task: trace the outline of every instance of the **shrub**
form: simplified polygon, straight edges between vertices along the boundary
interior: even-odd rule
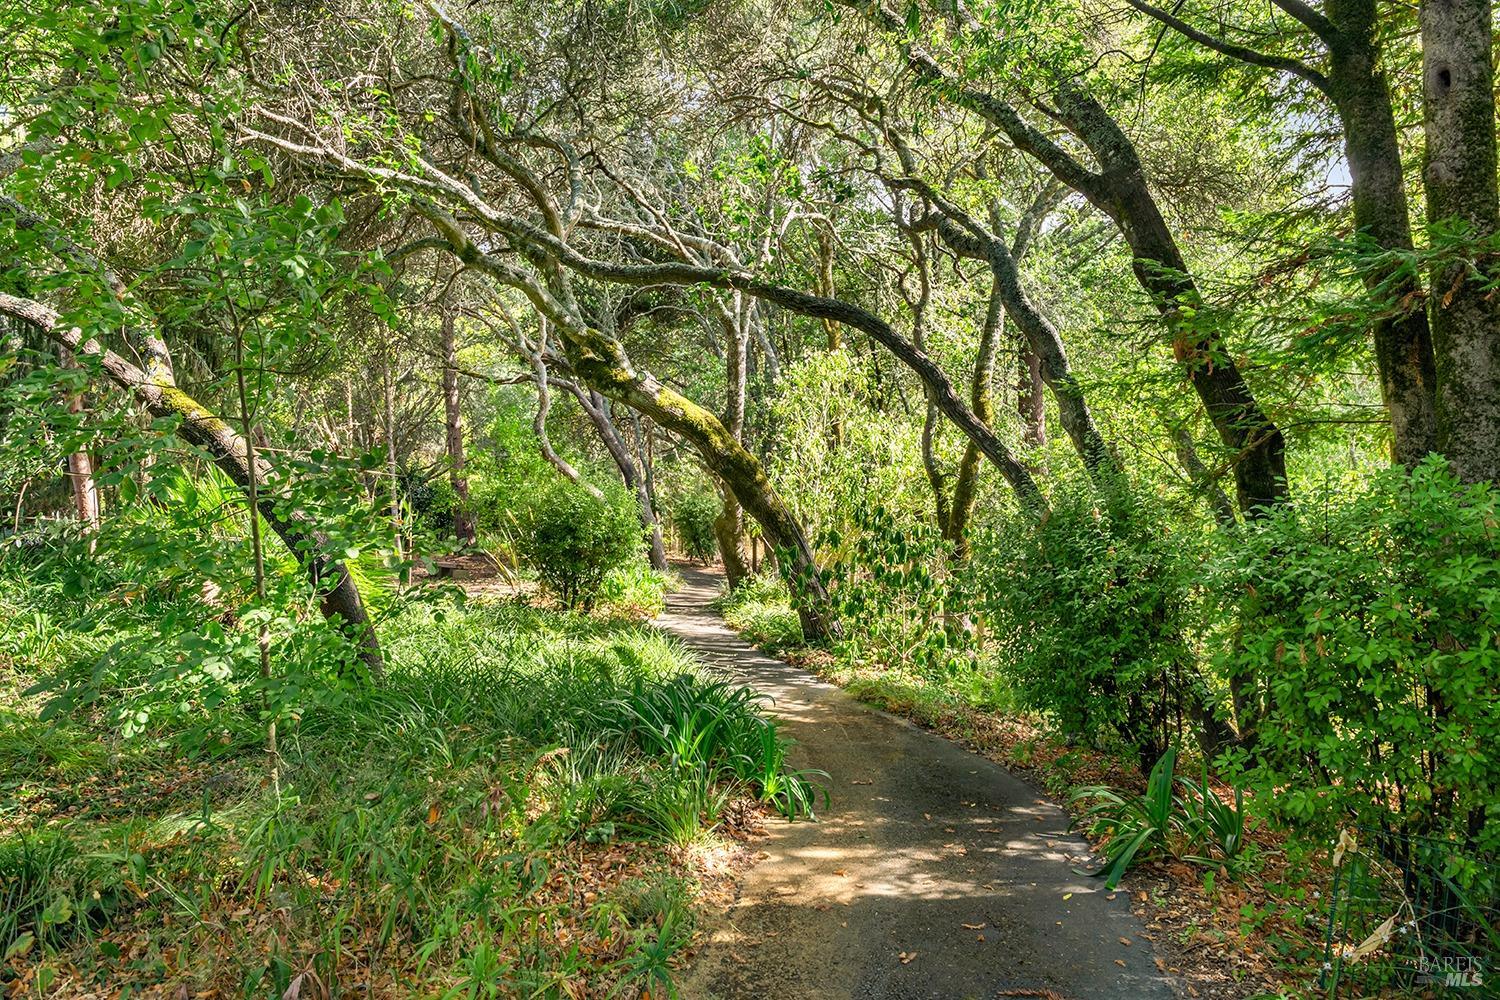
[[[714,522],[720,513],[721,506],[717,498],[710,492],[700,490],[683,494],[673,502],[670,512],[673,527],[684,550],[689,557],[705,564],[713,558],[716,550],[716,540],[714,532]]]
[[[839,646],[841,654],[851,660],[880,660],[888,665],[912,668],[925,676],[946,676],[961,650],[949,630],[956,617],[950,612],[965,610],[966,580],[963,573],[936,574],[931,567],[942,565],[952,547],[929,520],[913,523],[880,502],[858,505],[850,513],[848,531],[830,529],[819,536],[819,548],[832,553],[827,574],[831,599],[839,621],[850,623]]]
[[[772,652],[801,646],[805,643],[799,617],[791,605],[787,585],[772,571],[766,571],[742,581],[738,587],[721,595],[711,605],[722,614],[729,625],[758,645]]]
[[[1239,761],[1280,815],[1326,836],[1350,821],[1399,835],[1435,838],[1455,866],[1460,849],[1492,854],[1500,845],[1500,720],[1495,693],[1500,690],[1500,525],[1494,486],[1460,484],[1440,459],[1431,459],[1409,473],[1391,469],[1354,497],[1310,496],[1249,526],[1213,568],[1220,614],[1238,624],[1239,638],[1220,655],[1221,669],[1252,684],[1258,712],[1256,758]]]
[[[461,509],[460,499],[447,474],[424,479],[408,476],[405,488],[407,496],[420,526],[435,534],[451,533],[454,529],[455,517]]]
[[[609,571],[623,565],[638,553],[642,543],[642,533],[634,499],[617,487],[611,488],[601,500],[572,482],[554,478],[535,490],[527,507],[520,513],[519,555],[537,572],[544,586],[570,607],[591,608]]]
[[[632,561],[609,571],[602,581],[599,596],[610,614],[630,619],[648,620],[665,610],[665,596],[673,583],[667,575],[650,568],[644,561]]]
[[[1040,526],[1013,520],[979,544],[974,562],[980,603],[997,635],[1006,643],[1012,679],[1022,705],[1050,714],[1068,735],[1091,737],[1110,731],[1138,755],[1143,768],[1151,766],[1169,742],[1187,681],[1197,670],[1184,643],[1192,567],[1200,561],[1181,538],[1163,529],[1159,516],[1149,516],[1146,504],[1124,494],[1105,503],[1087,486],[1059,490],[1050,516]]]

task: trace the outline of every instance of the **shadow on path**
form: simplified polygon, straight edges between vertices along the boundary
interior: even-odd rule
[[[697,567],[677,566],[685,582],[656,623],[714,666],[767,694],[786,734],[796,740],[793,763],[828,771],[831,802],[816,823],[769,821],[763,849],[769,856],[749,872],[737,903],[710,924],[708,940],[679,985],[687,1000],[797,1000],[801,998],[987,998],[1014,996],[1076,1000],[1176,997],[1122,891],[1111,900],[1097,882],[1072,871],[1090,861],[1088,845],[1068,831],[1065,813],[1001,767],[896,717],[863,705],[839,688],[757,651],[728,629],[707,604],[718,591],[723,577]]]

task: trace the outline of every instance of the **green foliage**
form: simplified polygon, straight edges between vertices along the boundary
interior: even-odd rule
[[[1092,834],[1109,836],[1101,851],[1106,864],[1092,874],[1104,878],[1106,890],[1113,890],[1132,865],[1163,853],[1213,867],[1237,865],[1244,842],[1245,822],[1242,791],[1236,788],[1234,804],[1223,801],[1208,783],[1206,769],[1202,782],[1174,775],[1179,751],[1169,746],[1152,768],[1144,793],[1123,792],[1104,786],[1089,786],[1074,790],[1073,801],[1091,801],[1077,822],[1088,825]],[[1181,787],[1186,795],[1177,795],[1173,785]]]
[[[785,583],[775,572],[763,572],[742,581],[738,587],[717,597],[712,604],[725,618],[729,625],[762,647],[774,652],[804,645],[804,639],[799,618],[791,606],[789,593]]]
[[[1113,890],[1127,870],[1137,862],[1167,851],[1176,822],[1173,780],[1177,749],[1169,748],[1157,762],[1149,774],[1145,794],[1123,794],[1105,786],[1089,786],[1074,791],[1073,800],[1095,800],[1080,818],[1090,824],[1092,834],[1109,834],[1109,839],[1102,850],[1106,864],[1094,874],[1104,878],[1106,890]]]
[[[1167,746],[1193,663],[1183,638],[1190,625],[1188,602],[1191,575],[1198,558],[1186,539],[1172,532],[1148,502],[1125,494],[1102,499],[1087,485],[1075,483],[1055,494],[1053,512],[1039,525],[1010,521],[976,546],[977,591],[993,628],[1005,643],[1007,669],[1023,705],[1052,715],[1064,732],[1086,738],[1109,734],[1149,765]]]
[[[762,698],[750,689],[723,681],[708,681],[686,674],[669,681],[648,686],[638,682],[628,696],[606,705],[602,717],[614,731],[631,735],[641,747],[656,756],[669,759],[671,766],[711,779],[724,772],[758,788],[762,798],[776,806],[789,820],[812,815],[815,792],[809,777],[816,772],[791,772],[786,767],[786,741],[779,736],[774,725],[756,713],[753,706]]]
[[[1219,654],[1221,670],[1254,686],[1259,706],[1256,753],[1237,764],[1281,816],[1325,837],[1350,821],[1488,853],[1500,847],[1500,767],[1493,749],[1500,741],[1493,695],[1500,687],[1500,525],[1495,488],[1487,484],[1465,486],[1436,458],[1409,472],[1398,469],[1380,474],[1364,489],[1312,495],[1246,527],[1236,544],[1226,547],[1213,570],[1219,613],[1235,623],[1235,638]]]
[[[841,641],[842,653],[855,659],[881,657],[895,667],[908,667],[922,675],[947,673],[958,653],[949,622],[949,613],[965,609],[965,578],[955,574],[942,578],[933,568],[942,565],[951,547],[931,521],[905,522],[882,503],[855,504],[847,534],[831,528],[819,539],[825,549],[836,554],[829,567],[833,603],[841,620],[854,623]]]
[[[539,485],[529,497],[529,506],[521,512],[517,545],[520,556],[537,572],[544,585],[568,607],[590,608],[598,596],[606,575],[638,554],[643,538],[634,498],[613,484],[602,501],[577,485],[557,477]]]
[[[195,675],[174,682],[187,711],[157,711],[128,739],[118,721],[142,689],[161,684],[137,658],[117,657],[87,698],[41,722],[36,701],[5,694],[15,709],[0,716],[0,811],[23,817],[22,833],[0,835],[0,952],[22,960],[94,963],[127,980],[136,973],[98,952],[92,929],[105,925],[205,957],[212,967],[187,966],[182,974],[241,980],[246,990],[285,989],[300,967],[329,976],[350,947],[380,949],[402,968],[455,981],[469,978],[535,991],[571,976],[600,994],[664,981],[691,932],[690,886],[674,874],[609,892],[587,907],[548,893],[549,877],[575,878],[576,852],[619,839],[690,844],[712,830],[729,800],[761,797],[792,817],[810,813],[814,786],[785,765],[785,741],[747,690],[703,677],[686,653],[655,630],[508,604],[455,604],[443,598],[397,604],[383,627],[389,674],[381,685],[334,685],[281,716],[280,788],[265,785],[260,688],[235,672],[220,686]],[[155,616],[190,613],[184,594],[118,609],[98,582],[73,599],[11,553],[0,566],[0,656],[41,652],[26,668],[85,675],[102,650],[144,645]],[[566,919],[610,944],[606,957],[584,956],[548,932]],[[296,953],[251,931],[254,921],[273,905],[283,916]],[[304,647],[289,636],[277,644],[286,684],[318,681],[294,659]],[[222,624],[227,635],[255,632],[253,620]],[[51,821],[24,833],[37,806]]]
[[[408,481],[405,487],[405,493],[420,524],[426,531],[439,536],[451,535],[454,529],[455,516],[460,512],[460,499],[450,479],[444,474],[432,477]]]
[[[605,576],[599,591],[599,600],[605,605],[607,612],[635,620],[648,620],[662,613],[665,608],[665,595],[673,583],[669,576],[650,568],[644,561],[639,559],[611,569]]]
[[[683,549],[689,557],[701,563],[707,563],[713,559],[717,545],[713,522],[719,516],[721,508],[718,499],[708,490],[694,490],[682,494],[674,499],[670,508],[671,524]]]

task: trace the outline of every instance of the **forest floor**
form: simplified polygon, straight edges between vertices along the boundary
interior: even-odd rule
[[[828,802],[815,823],[767,823],[759,864],[749,871],[733,906],[709,919],[701,950],[680,984],[688,1000],[734,1000],[765,997],[957,998],[1168,998],[1178,993],[1126,893],[1108,893],[1075,869],[1092,865],[1090,845],[1069,831],[1067,813],[1001,766],[893,715],[876,710],[802,669],[763,654],[735,635],[709,607],[723,580],[714,571],[679,565],[683,584],[656,623],[713,666],[775,699],[770,709],[796,743],[794,764],[827,772]]]

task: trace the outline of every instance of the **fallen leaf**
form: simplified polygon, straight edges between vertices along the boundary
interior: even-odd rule
[[[903,965],[909,964],[916,958],[918,953],[914,951],[908,953],[903,951],[899,954],[898,958]]]
[[[961,924],[964,928],[972,930],[983,930],[988,925],[984,922],[975,924],[965,923]]]

